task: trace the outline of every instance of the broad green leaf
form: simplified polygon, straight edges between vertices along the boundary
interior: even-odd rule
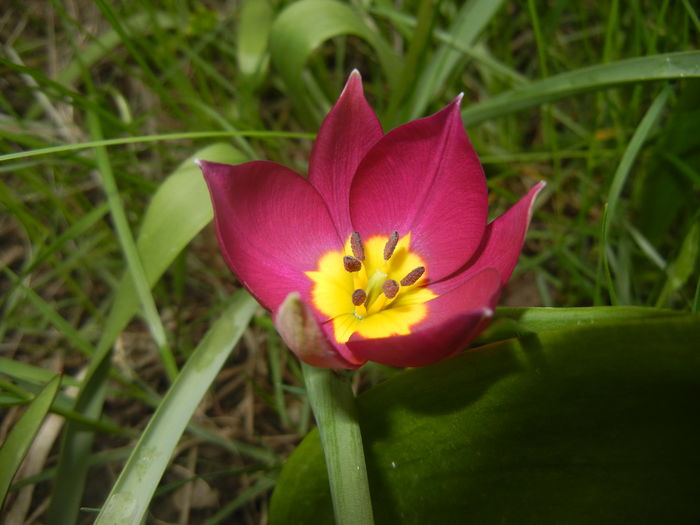
[[[148,284],[152,287],[184,247],[213,218],[213,212],[205,184],[198,167],[194,164],[195,157],[218,162],[236,163],[245,160],[239,151],[227,144],[216,144],[203,149],[186,161],[160,186],[146,212],[140,233],[136,241],[137,248]],[[139,301],[129,274],[125,273],[119,287],[103,332],[76,401],[75,410],[90,418],[97,419],[101,412],[109,370],[112,344],[139,309]],[[85,476],[92,444],[93,434],[74,424],[68,424],[64,435],[48,519],[49,525],[61,525],[75,521],[82,496]]]
[[[307,122],[320,122],[328,109],[309,97],[309,90],[305,85],[302,72],[309,56],[320,44],[331,38],[342,35],[353,35],[363,39],[373,48],[383,69],[389,85],[393,86],[397,80],[399,61],[398,57],[377,30],[368,26],[360,15],[349,5],[331,0],[303,0],[291,4],[279,14],[273,25],[270,35],[270,48],[271,58],[295,102],[300,113]]]
[[[245,329],[258,306],[254,299],[246,292],[240,291],[222,315],[214,324],[190,357],[156,411],[131,454],[122,472],[113,487],[96,521],[96,525],[129,524],[137,525],[142,522],[156,488],[179,440],[195,410]]]
[[[696,481],[700,465],[698,391],[700,380],[700,316],[684,315],[584,326],[539,333],[484,346],[430,367],[405,371],[358,397],[376,524],[388,524],[501,523],[542,524],[697,523],[700,519],[700,486]],[[317,432],[312,432],[285,464],[271,502],[269,524],[333,524],[327,479]]]
[[[547,331],[604,324],[613,324],[632,320],[653,319],[664,317],[674,317],[687,315],[683,312],[673,310],[630,306],[613,307],[603,306],[601,307],[574,307],[570,308],[554,307],[498,307],[494,319],[486,330],[478,337],[477,342],[481,344],[529,334]]]
[[[35,437],[58,391],[61,381],[61,375],[55,375],[29,405],[25,412],[10,431],[0,449],[0,510],[2,507],[8,490],[15,474],[19,468]]]
[[[557,75],[516,88],[488,99],[483,102],[470,106],[461,112],[465,125],[470,126],[487,120],[516,112],[580,93],[597,90],[621,84],[645,82],[657,80],[700,77],[700,51],[663,54],[623,60],[579,69]]]

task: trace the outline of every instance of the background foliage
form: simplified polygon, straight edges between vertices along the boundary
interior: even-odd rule
[[[386,129],[437,110],[463,90],[464,122],[487,171],[493,217],[540,179],[550,183],[535,214],[523,256],[502,302],[511,306],[651,306],[696,312],[699,306],[698,253],[700,249],[700,88],[700,15],[691,2],[492,1],[351,1],[125,2],[53,1],[9,2],[0,17],[0,188],[2,261],[0,339],[1,473],[16,472],[18,455],[28,455],[0,510],[8,523],[91,523],[106,500],[136,517],[148,510],[152,523],[266,522],[268,496],[285,458],[312,425],[297,363],[286,353],[267,319],[238,288],[218,254],[206,192],[191,157],[235,163],[265,157],[304,172],[314,132],[353,68],[362,71],[367,94]],[[544,324],[583,322],[563,311],[529,311]],[[361,390],[395,371],[369,366],[356,379]],[[494,328],[495,339],[513,336],[507,310]],[[52,403],[53,376],[63,370],[60,390]],[[128,480],[145,472],[150,477],[145,487]]]

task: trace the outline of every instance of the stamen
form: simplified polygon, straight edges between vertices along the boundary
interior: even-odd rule
[[[367,294],[364,290],[360,288],[355,290],[352,295],[352,301],[355,306],[359,306],[364,304],[367,298]]]
[[[399,283],[403,286],[410,286],[416,283],[425,272],[425,267],[419,266],[407,274]]]
[[[399,238],[398,231],[394,231],[389,237],[384,249],[384,260],[389,260],[393,254],[398,242]]]
[[[386,297],[390,299],[394,298],[397,294],[399,290],[399,286],[397,282],[392,279],[388,279],[382,284],[382,289]]]
[[[344,256],[343,261],[344,267],[346,271],[351,272],[355,272],[359,271],[362,267],[361,261],[354,257],[350,256]]]
[[[360,261],[364,261],[365,257],[364,249],[361,238],[359,232],[354,232],[351,236],[350,240],[351,248],[354,257]]]

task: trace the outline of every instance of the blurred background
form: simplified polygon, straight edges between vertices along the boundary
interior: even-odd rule
[[[547,180],[518,268],[501,301],[508,306],[640,305],[697,312],[700,191],[700,57],[692,52],[700,41],[700,11],[688,1],[431,1],[354,0],[162,2],[85,0],[37,1],[4,0],[0,21],[0,312],[0,443],[49,372],[64,372],[64,385],[77,387],[102,347],[111,349],[104,402],[93,411],[72,404],[76,389],[64,391],[17,480],[3,510],[8,523],[46,523],[61,485],[87,509],[78,513],[78,523],[91,523],[129,453],[170,383],[165,347],[181,367],[239,287],[223,261],[205,210],[176,191],[176,215],[202,225],[153,274],[151,304],[122,328],[109,325],[136,237],[142,258],[150,247],[162,254],[168,238],[139,238],[149,204],[169,176],[192,168],[188,159],[210,145],[231,162],[259,159],[275,160],[304,174],[314,134],[354,67],[362,72],[367,96],[386,129],[436,111],[463,91],[464,122],[488,176],[491,218],[500,214],[538,180]],[[281,463],[312,425],[297,364],[280,342],[267,315],[259,310],[194,415],[193,428],[182,439],[149,511],[151,523],[265,523],[268,496]],[[56,466],[67,451],[60,439],[67,421],[84,423],[95,435],[82,478]],[[356,380],[366,386],[393,371],[372,366]],[[129,288],[120,299],[138,305],[138,293]],[[167,232],[171,215],[163,214],[159,232]]]

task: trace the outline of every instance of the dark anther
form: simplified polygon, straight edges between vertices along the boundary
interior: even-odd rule
[[[424,273],[425,269],[422,265],[414,269],[405,276],[399,283],[403,286],[410,286],[416,283]]]
[[[346,271],[351,272],[356,272],[360,270],[362,266],[361,261],[354,257],[350,256],[344,256],[343,261],[344,267]]]
[[[399,239],[399,235],[397,231],[394,231],[390,236],[384,248],[384,260],[389,260],[393,254],[396,247]]]
[[[383,284],[382,289],[387,298],[390,299],[394,298],[397,294],[399,290],[399,286],[397,282],[392,279],[387,279]]]
[[[364,249],[361,238],[359,232],[354,232],[351,236],[350,242],[351,246],[352,254],[353,252],[354,257],[360,261],[364,261],[365,257]]]
[[[367,296],[366,292],[362,289],[357,289],[353,292],[352,297],[352,301],[355,306],[359,306],[365,303]]]

